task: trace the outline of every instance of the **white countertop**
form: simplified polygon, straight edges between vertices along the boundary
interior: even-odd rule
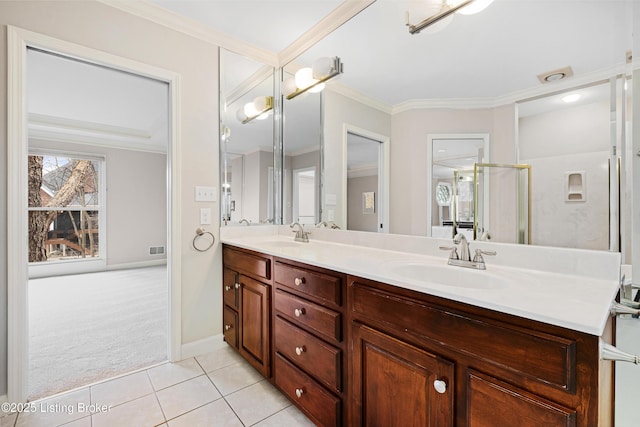
[[[602,335],[609,316],[609,308],[618,291],[620,272],[620,254],[616,253],[481,242],[470,242],[472,253],[475,248],[492,249],[497,252],[497,256],[485,256],[487,270],[483,271],[447,265],[448,252],[438,250],[439,245],[452,245],[450,240],[422,237],[311,228],[310,243],[295,243],[289,226],[221,227],[221,242],[232,245],[414,290],[428,294],[583,332],[598,336]]]

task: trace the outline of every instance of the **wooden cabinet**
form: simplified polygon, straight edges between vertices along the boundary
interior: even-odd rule
[[[350,372],[350,419],[352,425],[421,425],[489,427],[514,426],[572,426],[587,427],[612,425],[607,407],[612,403],[608,396],[599,394],[599,382],[609,374],[599,363],[599,337],[471,306],[384,284],[349,276],[348,295],[352,350],[349,356]],[[385,388],[393,403],[385,401],[380,386]],[[443,393],[434,392],[434,381],[443,381],[437,385]],[[396,410],[392,404],[400,404],[405,406]]]
[[[346,276],[302,264],[276,258],[274,269],[274,314],[275,364],[274,375],[275,385],[285,393],[312,421],[321,426],[337,426],[343,424],[347,413],[343,411],[346,393],[344,386],[346,373],[344,368],[346,359],[346,344],[344,338],[346,325],[343,305]]]
[[[224,267],[223,272],[223,331],[224,337],[228,344],[237,349],[244,358],[267,378],[271,376],[271,290],[270,280],[271,272],[271,262],[270,258],[251,252],[224,247],[223,252]]]

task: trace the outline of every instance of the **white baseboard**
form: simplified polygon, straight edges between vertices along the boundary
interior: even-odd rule
[[[4,403],[8,402],[8,396],[6,395],[0,395],[0,403]]]
[[[200,340],[188,343],[182,345],[181,350],[181,354],[182,360],[192,357],[208,353],[214,351],[227,345],[223,338],[223,334],[220,334],[212,336]]]

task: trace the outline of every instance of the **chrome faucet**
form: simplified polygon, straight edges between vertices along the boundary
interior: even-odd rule
[[[309,242],[308,235],[312,233],[308,232],[305,232],[303,227],[304,226],[297,222],[293,222],[290,226],[296,234],[294,240],[298,242],[303,242],[307,243]],[[295,228],[297,225],[298,229],[296,231]]]
[[[240,220],[239,223],[240,224],[246,223],[247,226],[250,226],[250,221],[248,221],[248,220],[244,218]]]
[[[496,251],[489,250],[475,249],[475,256],[471,260],[470,248],[465,236],[459,233],[453,239],[454,246],[440,246],[440,250],[449,250],[450,254],[448,260],[448,265],[460,266],[482,270],[486,270],[486,266],[483,255],[496,255]],[[459,248],[460,254],[458,251]]]

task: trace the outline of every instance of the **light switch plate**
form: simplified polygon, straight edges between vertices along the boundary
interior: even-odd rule
[[[216,195],[214,187],[202,186],[195,186],[195,201],[214,202],[216,201]]]
[[[201,208],[200,211],[200,224],[203,225],[207,225],[211,224],[211,209],[209,208]]]

